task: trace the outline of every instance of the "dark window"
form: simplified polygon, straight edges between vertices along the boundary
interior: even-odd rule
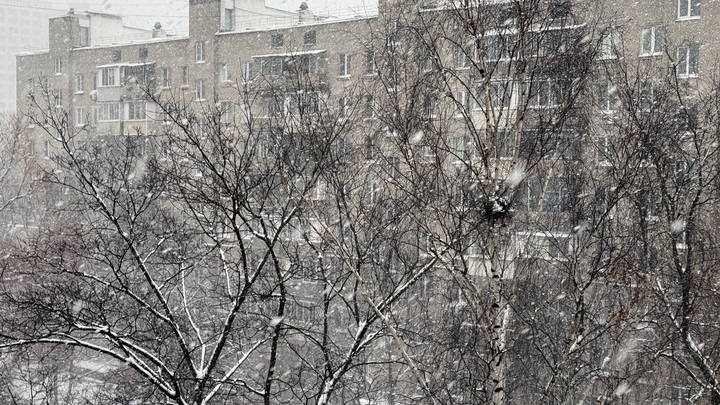
[[[304,37],[304,44],[307,45],[315,45],[316,43],[316,30],[313,30],[305,32]]]

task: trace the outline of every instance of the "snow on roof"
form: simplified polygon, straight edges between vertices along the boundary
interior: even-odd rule
[[[255,55],[251,58],[259,58],[282,57],[290,57],[322,53],[327,51],[323,49],[324,50],[313,50],[307,51],[291,52],[275,54]]]

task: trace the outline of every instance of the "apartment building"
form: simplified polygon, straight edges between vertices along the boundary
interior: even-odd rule
[[[714,193],[700,187],[716,167],[707,160],[712,111],[707,94],[712,94],[716,49],[714,21],[720,4],[688,0],[630,2],[537,0],[520,4],[508,1],[395,3],[382,1],[370,16],[318,17],[303,3],[295,14],[274,10],[257,1],[191,0],[189,36],[169,37],[158,27],[127,43],[96,45],[93,40],[109,30],[124,30],[120,21],[108,15],[71,14],[51,20],[49,51],[18,56],[18,106],[28,105],[37,156],[58,174],[105,155],[67,161],[67,149],[99,142],[139,145],[142,156],[159,156],[157,167],[171,167],[178,189],[171,205],[204,234],[196,249],[224,249],[222,260],[254,254],[274,264],[280,282],[259,292],[246,316],[252,326],[269,324],[288,348],[264,347],[244,357],[253,367],[228,366],[213,389],[250,400],[266,399],[272,382],[285,384],[276,399],[328,403],[399,404],[434,399],[451,403],[607,403],[618,397],[629,403],[716,403],[718,387],[700,336],[657,308],[689,316],[708,310],[689,307],[692,283],[674,291],[663,283],[684,283],[682,260],[692,261],[693,223],[703,222],[676,199],[694,194],[701,200]],[[237,369],[243,369],[243,382],[227,383]],[[667,276],[668,262],[677,264],[678,279]],[[153,380],[168,398],[178,393]],[[274,355],[285,359],[274,376]]]

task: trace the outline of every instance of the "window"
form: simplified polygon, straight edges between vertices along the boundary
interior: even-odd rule
[[[87,27],[80,27],[79,36],[79,44],[81,47],[85,47],[90,45],[89,36],[89,28]]]
[[[285,99],[278,95],[273,95],[266,98],[266,117],[281,117],[286,111],[286,106]]]
[[[548,14],[551,19],[563,19],[567,18],[570,14],[571,8],[571,1],[565,0],[557,0],[549,2],[551,3],[548,6]]]
[[[122,52],[119,50],[115,50],[117,51],[113,51],[112,57],[112,61],[115,62],[120,62],[122,59]]]
[[[392,20],[388,25],[388,44],[396,44],[400,42],[402,38],[402,25],[399,20]]]
[[[263,75],[281,75],[286,65],[284,57],[272,56],[274,57],[266,57],[260,59],[260,69]]]
[[[374,160],[376,157],[376,146],[373,137],[369,136],[365,138],[364,147],[364,156],[366,160]]]
[[[495,109],[513,109],[517,108],[517,99],[515,89],[515,82],[508,80],[504,81],[492,81],[488,83],[489,98],[490,106]],[[484,91],[484,87],[478,85],[477,92],[477,98],[480,109],[484,106],[482,104],[485,99]]]
[[[201,117],[197,119],[195,127],[196,135],[199,138],[205,138],[207,134],[207,125],[205,119]]]
[[[234,9],[230,8],[226,8],[224,11],[224,18],[225,16],[224,25],[224,29],[230,31],[234,30],[235,26],[235,20]]]
[[[107,67],[101,69],[101,80],[100,87],[116,86],[119,81],[117,77],[119,72],[118,68],[114,67]]]
[[[564,184],[563,179],[555,178],[549,181],[543,197],[543,211],[548,212],[567,212],[571,207],[571,197],[566,184]]]
[[[374,50],[370,50],[366,52],[365,57],[365,73],[368,75],[372,75],[377,74],[376,53]]]
[[[639,95],[639,108],[644,111],[647,111],[651,109],[655,102],[655,88],[654,84],[650,81],[645,81],[640,84]]]
[[[320,108],[320,98],[317,92],[307,92],[299,94],[295,100],[297,100],[297,108],[292,110],[298,111],[297,112],[302,115],[306,115],[317,114]]]
[[[86,116],[84,107],[76,107],[75,110],[75,125],[78,126],[82,126],[86,124],[87,124]]]
[[[252,81],[253,75],[253,62],[249,61],[247,61],[243,63],[243,78],[244,82],[248,83]]]
[[[50,141],[45,140],[44,142],[43,140],[43,151],[44,157],[50,157],[51,155],[51,146]]]
[[[456,160],[465,162],[469,161],[471,157],[470,138],[466,136],[460,136],[454,138],[454,152]]]
[[[563,261],[567,260],[571,249],[571,239],[566,233],[542,232],[538,232],[529,235],[526,240],[524,256],[529,257],[547,260],[559,260]]]
[[[486,144],[488,149],[492,151],[492,157],[499,159],[509,159],[513,158],[515,153],[517,132],[513,130],[497,129],[486,134]]]
[[[464,89],[456,89],[454,93],[455,113],[454,115],[457,117],[463,117],[469,113],[469,99],[467,91]]]
[[[363,112],[363,117],[367,119],[374,118],[375,114],[375,104],[373,96],[369,95],[368,95],[366,96],[365,97],[365,102]]]
[[[433,95],[426,95],[424,99],[423,106],[423,112],[425,118],[432,119],[437,117],[438,107],[438,99]]]
[[[617,87],[613,83],[609,81],[605,81],[598,85],[598,89],[596,103],[599,110],[604,112],[608,112],[615,111],[619,104],[619,99],[617,93]]]
[[[195,59],[197,63],[200,63],[205,61],[205,42],[203,41],[199,41],[195,43]]]
[[[313,30],[305,32],[304,37],[304,44],[307,45],[315,45],[316,43],[316,30]]]
[[[432,52],[428,52],[425,56],[422,63],[422,68],[423,72],[429,72],[433,70],[434,70],[438,63],[437,64],[437,59],[435,56]]]
[[[374,181],[370,181],[364,184],[363,191],[363,203],[366,205],[373,205],[378,202],[378,185]]]
[[[204,100],[205,98],[205,88],[204,79],[196,79],[195,81],[195,85],[196,99],[199,100]]]
[[[219,79],[220,83],[231,82],[232,80],[230,66],[226,63],[222,63],[224,64],[220,64],[219,71]]]
[[[343,96],[338,99],[338,115],[340,119],[348,118],[350,114],[350,105],[348,97],[344,96]]]
[[[469,206],[477,205],[478,195],[479,194],[477,190],[478,183],[474,181],[460,181],[453,185],[453,200],[454,204],[458,207],[471,207]]]
[[[162,68],[161,71],[161,81],[162,79],[161,86],[164,88],[170,88],[171,84],[171,72],[169,68]]]
[[[343,77],[347,77],[350,76],[351,72],[351,54],[340,54],[339,57],[339,76]]]
[[[120,111],[118,103],[98,103],[97,121],[118,121],[120,118]]]
[[[351,141],[345,138],[338,138],[338,159],[340,163],[346,163],[352,161],[352,152],[353,146]]]
[[[678,0],[678,19],[691,19],[700,17],[700,12],[701,0]]]
[[[58,90],[54,92],[54,96],[55,106],[57,107],[61,107],[62,105],[63,97],[62,90]]]
[[[641,216],[647,219],[657,218],[660,212],[661,204],[661,196],[659,192],[656,188],[641,189],[638,194],[638,198],[637,202],[639,211]]]
[[[78,93],[83,93],[84,91],[84,82],[83,75],[81,74],[76,74],[75,77],[75,92]]]
[[[232,104],[228,101],[221,101],[219,105],[220,121],[221,124],[230,124],[232,119]]]
[[[62,57],[55,57],[54,62],[54,74],[58,75],[62,74],[63,64]]]
[[[677,75],[680,77],[694,77],[698,75],[699,46],[695,44],[692,45],[684,46],[677,48]]]
[[[680,136],[692,134],[698,127],[698,118],[699,112],[697,103],[682,106],[675,117],[675,121],[677,132]]]
[[[271,47],[277,48],[285,46],[284,45],[284,38],[283,34],[275,34],[271,35]]]
[[[532,84],[534,88],[529,97],[528,103],[530,107],[553,107],[559,105],[560,90],[556,81],[551,79],[540,79],[536,82]]]
[[[127,120],[142,120],[146,119],[146,103],[143,101],[132,101],[126,104],[128,105],[127,113]]]
[[[615,27],[609,27],[606,31],[602,37],[599,45],[598,54],[598,58],[602,60],[614,59],[618,58],[619,53],[620,39],[620,35],[618,31]]]
[[[597,159],[599,163],[604,164],[609,164],[614,163],[617,156],[615,146],[615,139],[612,135],[608,134],[603,134],[597,138]]]
[[[486,58],[491,61],[506,60],[510,59],[513,56],[515,47],[517,42],[517,34],[509,34],[490,35],[485,38],[486,46]]]
[[[319,55],[313,54],[306,55],[300,55],[299,60],[300,73],[313,74],[319,73],[321,70],[321,59]]]
[[[397,180],[399,176],[400,168],[400,158],[394,156],[390,156],[387,158],[388,174],[388,178],[391,180]]]
[[[187,66],[183,66],[182,69],[182,86],[189,86],[190,80],[190,76],[189,67]]]
[[[470,68],[471,64],[471,57],[472,47],[465,47],[458,45],[456,48],[455,61],[455,65],[457,69],[466,69]]]
[[[131,84],[146,85],[150,79],[150,78],[154,76],[154,65],[150,64],[142,64],[138,65],[130,66],[125,66],[122,68],[123,78],[123,83],[127,84]]]
[[[657,26],[644,28],[642,31],[642,45],[641,56],[648,56],[659,55],[664,52],[665,32],[663,27]]]

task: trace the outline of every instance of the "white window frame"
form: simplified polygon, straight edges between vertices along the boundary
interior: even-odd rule
[[[208,129],[207,127],[207,123],[204,118],[205,117],[200,117],[195,121],[195,126],[196,136],[201,139],[206,138]]]
[[[375,101],[373,96],[371,95],[367,95],[364,97],[363,116],[366,119],[374,119],[375,117]]]
[[[351,63],[352,55],[347,53],[342,53],[344,54],[339,54],[339,70],[338,77],[351,77]]]
[[[461,88],[454,91],[454,100],[455,106],[454,117],[462,117],[470,113],[470,98],[466,89]]]
[[[120,107],[119,103],[115,102],[108,103],[98,103],[98,108],[97,121],[101,122],[120,121]]]
[[[221,63],[219,69],[219,79],[220,83],[228,83],[232,81],[230,66],[228,63]]]
[[[234,8],[225,8],[224,11],[224,30],[229,31],[231,31],[235,29],[235,17]]]
[[[469,161],[472,159],[472,155],[471,140],[469,136],[462,135],[464,136],[457,136],[453,138],[453,146],[454,158],[455,162],[460,163],[464,163]]]
[[[89,27],[80,27],[79,32],[79,45],[82,47],[86,47],[90,45],[90,36]]]
[[[219,120],[220,124],[230,124],[232,120],[232,103],[229,101],[220,101],[218,106],[220,115]]]
[[[161,87],[166,89],[171,87],[171,72],[170,68],[164,67],[166,68],[162,68],[161,72],[162,76],[161,81],[162,79]]]
[[[351,109],[350,102],[348,96],[342,96],[338,98],[338,115],[340,119],[345,119],[349,117],[350,115],[350,107]]]
[[[464,70],[470,68],[472,64],[472,48],[468,46],[457,45],[455,55],[455,65],[456,69],[460,69]]]
[[[489,111],[491,107],[496,112],[498,108],[504,110],[511,109],[517,109],[518,105],[517,89],[518,81],[500,80],[495,80],[488,83],[488,100],[490,105],[486,107]],[[481,110],[485,99],[484,86],[478,86],[477,94],[478,106]]]
[[[185,87],[189,87],[190,83],[190,73],[189,66],[182,66],[182,86]]]
[[[203,41],[197,41],[195,44],[195,59],[196,63],[203,63],[206,61],[205,56],[205,42]]]
[[[83,126],[87,124],[85,109],[85,107],[76,107],[75,110],[75,126]]]
[[[596,104],[599,110],[603,112],[608,113],[615,111],[619,106],[619,98],[617,94],[617,86],[609,80],[603,82],[598,85],[598,92],[597,97]]]
[[[55,107],[62,107],[63,98],[63,94],[61,89],[60,89],[58,90],[57,90],[53,93],[54,97]]]
[[[130,121],[136,121],[143,120],[147,119],[147,106],[145,101],[131,101],[126,103],[126,119]]]
[[[100,69],[100,71],[98,87],[112,87],[119,86],[119,67],[105,67]]]
[[[558,84],[556,80],[548,78],[549,79],[540,79],[535,82],[537,85],[534,92],[529,97],[528,106],[534,108],[549,108],[556,107],[561,104],[558,99],[559,93],[557,86]]]
[[[400,158],[396,156],[387,156],[387,164],[388,180],[393,181],[398,180],[400,173]]]
[[[76,73],[74,79],[75,94],[80,94],[84,93],[84,79],[82,74],[78,73]]]
[[[691,44],[678,47],[677,53],[676,71],[679,78],[686,78],[697,77],[699,72],[699,45],[695,44]]]
[[[518,38],[517,34],[513,32],[506,32],[495,33],[486,35],[485,39],[486,53],[486,59],[489,61],[507,61],[513,59],[513,52],[517,42]]]
[[[651,110],[656,100],[656,87],[653,81],[648,80],[640,83],[640,86],[638,94],[638,108],[642,111],[647,111]]]
[[[195,82],[195,92],[196,100],[199,101],[204,101],[206,96],[205,91],[205,83],[204,79],[196,79]]]
[[[598,60],[607,60],[616,59],[619,57],[620,41],[620,34],[616,27],[609,27],[602,37],[599,45],[598,54]]]
[[[61,75],[63,72],[63,62],[62,57],[59,56],[54,58],[54,74],[57,75]]]
[[[678,15],[677,19],[682,20],[699,19],[701,14],[701,0],[678,0]]]
[[[640,56],[653,56],[662,55],[665,49],[665,28],[661,26],[650,26],[642,29],[641,36],[641,51]]]
[[[377,54],[375,50],[370,50],[365,53],[365,75],[372,76],[377,75],[378,71],[377,66]]]

